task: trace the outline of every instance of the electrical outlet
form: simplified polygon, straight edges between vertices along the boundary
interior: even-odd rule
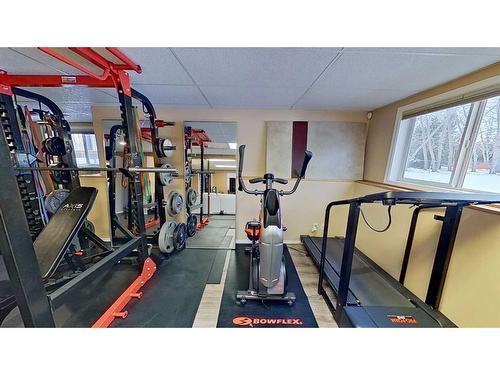
[[[318,225],[319,224],[315,223],[312,225],[311,232],[314,232],[312,233],[316,232],[318,229]]]

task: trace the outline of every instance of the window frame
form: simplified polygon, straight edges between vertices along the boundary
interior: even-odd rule
[[[83,166],[78,166],[83,168],[90,167],[99,167],[100,165],[100,159],[98,146],[97,141],[97,137],[94,131],[90,130],[77,130],[71,132],[71,140],[73,144],[74,144],[73,135],[88,135],[90,134],[94,136],[96,144],[97,158],[97,164],[92,164],[88,163],[89,161],[89,157],[88,142],[87,142],[85,137],[82,138],[83,143],[84,147],[85,156],[87,163]],[[76,154],[76,149],[75,151],[75,156]],[[75,163],[76,161],[76,156],[75,158]],[[73,146],[74,149],[74,145]]]
[[[496,96],[500,95],[500,75],[499,75],[437,95],[405,105],[398,107],[396,114],[392,138],[384,178],[384,183],[404,187],[440,191],[444,190],[449,191],[480,192],[493,193],[488,191],[471,189],[462,187],[466,177],[468,165],[474,145],[474,141],[480,126],[482,117],[487,99],[485,93],[496,92]],[[432,181],[404,178],[404,173],[413,130],[411,126],[404,129],[401,125],[407,114],[411,113],[409,120],[425,113],[437,111],[446,107],[451,107],[463,104],[468,101],[473,102],[468,117],[455,159],[455,167],[448,183],[444,183]]]

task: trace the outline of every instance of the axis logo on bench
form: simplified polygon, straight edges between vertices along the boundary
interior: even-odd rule
[[[239,326],[247,326],[252,327],[260,325],[293,325],[291,326],[298,325],[302,325],[303,323],[301,319],[295,318],[285,318],[287,319],[279,318],[266,318],[256,317],[238,316],[232,319],[232,324]]]
[[[83,208],[84,204],[82,203],[66,203],[62,208],[62,209],[67,210],[78,210]]]

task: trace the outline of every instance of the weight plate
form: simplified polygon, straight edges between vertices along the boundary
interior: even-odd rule
[[[56,137],[51,137],[44,140],[43,145],[44,151],[47,153],[51,155],[58,156],[62,156],[66,154],[66,151],[64,141],[62,138],[55,136]]]
[[[69,196],[70,192],[68,189],[59,189],[57,190],[52,191],[54,192],[49,193],[45,199],[45,207],[49,213],[53,215],[57,210],[65,199]]]
[[[162,152],[161,149],[161,143],[162,139],[157,138],[154,147],[155,154],[156,152],[157,157],[161,158],[164,157]]]
[[[84,226],[93,233],[95,233],[95,227],[93,223],[87,219],[84,223]]]
[[[182,223],[179,223],[175,228],[173,237],[175,250],[181,250],[185,248],[187,236],[187,229],[186,224]]]
[[[197,220],[197,216],[193,215],[188,216],[187,221],[187,226],[186,224],[187,230],[187,235],[190,237],[194,236],[196,233]]]
[[[168,149],[173,146],[173,145],[170,139],[164,139],[161,144],[162,150],[163,155],[164,153],[164,157],[169,158],[172,156],[174,150]]]
[[[90,248],[90,243],[91,239],[90,238],[86,233],[82,233],[82,236],[75,236],[76,242],[74,241],[72,242],[78,246],[76,247],[82,249],[89,248]],[[94,224],[90,221],[89,220],[85,220],[83,226],[88,230],[93,233],[95,233],[95,228]]]
[[[189,167],[187,165],[185,168],[185,172],[184,179],[185,177],[185,181],[188,185],[191,181],[191,171]]]
[[[174,249],[174,232],[178,224],[174,221],[166,221],[162,226],[159,233],[158,242],[159,248],[161,252],[166,253],[171,253]]]
[[[197,198],[197,193],[193,188],[189,188],[186,193],[186,203],[189,207],[193,206],[196,202]]]
[[[69,171],[61,171],[59,170],[55,171],[55,170],[49,172],[51,177],[55,183],[60,184],[66,184],[70,183],[71,179],[71,176]],[[61,168],[68,168],[67,164],[63,162],[61,162],[55,165],[51,165],[54,167]]]
[[[167,210],[170,216],[175,216],[181,212],[183,205],[184,201],[182,195],[177,192],[173,191],[169,194],[167,202]]]
[[[173,180],[173,177],[168,173],[160,173],[159,176],[160,183],[164,186],[167,186],[171,184]],[[165,164],[161,167],[164,168],[169,169],[173,167],[169,164]]]
[[[167,139],[158,138],[156,143],[155,146],[155,151],[158,157],[162,158],[167,157],[165,158],[169,158],[173,155],[173,151],[174,150],[170,149],[173,145],[170,139],[166,138]]]

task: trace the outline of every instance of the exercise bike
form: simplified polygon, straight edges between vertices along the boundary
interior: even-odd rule
[[[250,184],[265,183],[265,190],[247,190],[242,177],[244,158],[245,145],[240,145],[239,150],[239,159],[238,174],[239,190],[254,195],[261,195],[261,209],[258,220],[253,220],[246,223],[245,231],[252,243],[250,250],[249,290],[238,291],[236,295],[236,301],[244,305],[247,300],[274,300],[285,301],[291,306],[297,298],[293,292],[287,292],[287,273],[283,251],[284,247],[283,238],[283,232],[287,229],[282,225],[280,201],[280,196],[293,194],[298,188],[300,181],[304,178],[307,166],[312,156],[311,151],[306,151],[301,171],[292,189],[288,191],[279,190],[273,187],[273,183],[285,184],[289,182],[285,179],[275,177],[272,173],[267,173],[261,178],[249,179]]]

